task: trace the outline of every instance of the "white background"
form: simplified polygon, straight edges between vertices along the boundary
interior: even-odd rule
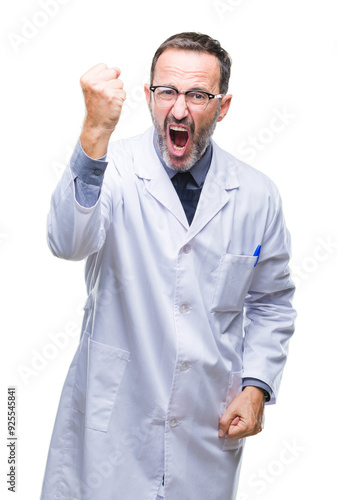
[[[115,139],[140,133],[152,124],[142,92],[154,51],[168,36],[183,31],[200,31],[217,38],[233,59],[230,88],[233,98],[231,110],[215,132],[215,140],[220,146],[269,175],[279,187],[293,244],[292,268],[298,289],[295,304],[298,311],[297,326],[277,405],[266,409],[266,423],[263,433],[247,440],[238,496],[238,500],[294,500],[300,498],[332,498],[335,493],[335,459],[330,458],[336,447],[335,416],[336,294],[335,289],[337,252],[336,203],[336,54],[337,50],[336,9],[333,0],[219,0],[151,1],[61,0],[49,15],[42,8],[43,0],[19,0],[7,3],[2,13],[1,62],[1,192],[0,231],[1,295],[0,498],[39,499],[48,448],[62,386],[78,342],[85,291],[83,275],[84,263],[65,262],[53,257],[46,244],[46,220],[51,194],[79,135],[84,115],[84,106],[79,81],[81,75],[98,62],[120,67],[128,96]],[[17,387],[17,494],[7,492],[7,386]],[[248,149],[248,141],[256,143]]]

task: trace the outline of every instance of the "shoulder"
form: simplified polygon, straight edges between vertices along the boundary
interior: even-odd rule
[[[121,139],[115,141],[113,140],[109,142],[108,150],[107,155],[107,159],[111,161],[112,159],[116,158],[116,155],[124,155],[131,156],[137,152],[141,148],[146,144],[152,145],[153,131],[153,126],[143,133],[132,137]]]
[[[110,142],[109,145],[107,154],[108,170],[113,170],[123,177],[136,174],[142,176],[146,176],[150,172],[153,167],[154,161],[156,157],[155,151],[153,145],[153,126],[143,133],[133,137]]]
[[[218,166],[218,172],[224,172],[231,177],[236,177],[241,193],[247,195],[268,197],[279,198],[279,192],[277,187],[273,181],[265,174],[257,169],[237,158],[235,156],[219,147],[214,141],[212,141],[214,158]]]

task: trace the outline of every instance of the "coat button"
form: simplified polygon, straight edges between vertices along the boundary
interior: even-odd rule
[[[188,304],[184,303],[180,305],[179,310],[182,313],[186,313],[190,310],[190,306]]]
[[[98,169],[95,169],[94,171],[94,175],[98,176],[102,175],[102,170]]]
[[[187,362],[183,362],[180,366],[180,370],[182,371],[186,371],[189,367],[191,365]]]
[[[178,421],[175,419],[171,419],[169,423],[170,427],[173,428],[177,426],[178,425]]]
[[[189,254],[191,251],[191,246],[188,244],[187,244],[183,247],[183,251],[185,254]]]

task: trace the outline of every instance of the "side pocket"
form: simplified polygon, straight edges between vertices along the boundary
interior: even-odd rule
[[[227,392],[225,404],[224,402],[221,409],[221,414],[223,414],[227,408],[236,396],[240,394],[242,390],[242,370],[237,372],[231,372],[229,376]],[[227,434],[223,438],[223,451],[236,449],[243,446],[246,438],[233,440],[229,438]]]
[[[85,427],[103,432],[107,432],[111,414],[129,357],[130,353],[121,349],[92,340],[88,332],[84,331],[82,338],[76,354],[77,360],[76,372],[71,406],[85,415]]]
[[[95,341],[89,337],[88,350],[88,366],[85,426],[92,429],[107,432],[111,414],[125,369],[130,356],[129,352]]]

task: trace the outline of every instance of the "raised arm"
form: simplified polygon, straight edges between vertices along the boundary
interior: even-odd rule
[[[119,120],[126,94],[123,88],[123,82],[119,79],[120,71],[118,68],[109,68],[104,64],[98,64],[92,68],[82,76],[80,81],[85,101],[86,111],[86,116],[84,121],[82,133],[80,138],[83,149],[88,156],[94,159],[103,157],[106,153],[110,137],[114,130]]]
[[[105,241],[105,233],[108,227],[113,209],[119,201],[121,195],[118,191],[118,179],[109,184],[110,188],[103,184],[104,173],[108,163],[105,161],[109,140],[118,122],[126,95],[123,89],[123,82],[119,80],[120,70],[116,68],[109,68],[104,64],[98,64],[85,73],[80,79],[85,101],[86,113],[81,136],[70,162],[52,196],[51,207],[48,217],[48,243],[51,250],[56,256],[71,260],[80,260],[99,250]]]

